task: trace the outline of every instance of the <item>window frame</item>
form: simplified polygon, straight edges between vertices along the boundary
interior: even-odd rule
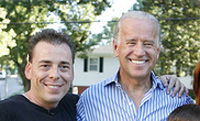
[[[93,72],[98,72],[99,68],[99,61],[98,57],[89,57],[88,60],[88,71]],[[91,64],[91,59],[95,59],[96,61],[96,63],[95,64]],[[91,67],[89,66],[96,66],[96,69],[95,70],[91,70]]]

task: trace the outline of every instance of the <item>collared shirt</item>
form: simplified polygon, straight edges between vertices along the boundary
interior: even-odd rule
[[[166,92],[167,88],[163,87],[162,82],[156,78],[153,72],[151,72],[153,83],[152,88],[147,92],[142,100],[138,110],[137,109],[132,100],[128,95],[122,88],[119,82],[118,81],[118,73],[116,73],[113,77],[109,78],[98,84],[90,86],[87,90],[83,92],[77,104],[77,120],[80,121],[166,121],[169,114],[176,108],[180,106],[185,104],[194,103],[192,99],[188,96],[186,98],[185,94],[180,98],[177,97],[177,95],[173,98],[169,95],[166,94]]]

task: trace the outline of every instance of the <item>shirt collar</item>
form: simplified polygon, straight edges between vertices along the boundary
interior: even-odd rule
[[[158,88],[163,89],[164,89],[164,87],[161,81],[162,80],[157,79],[153,71],[151,71],[151,77],[153,81],[153,85],[152,88],[154,89],[158,87]],[[104,85],[104,86],[111,85],[109,84],[115,83],[117,85],[121,85],[118,81],[119,69],[111,78],[107,79]]]
[[[153,85],[152,88],[155,89],[157,87],[161,89],[164,89],[164,87],[161,81],[162,80],[157,79],[157,78],[154,73],[155,72],[151,71],[151,77],[153,81]]]
[[[106,86],[112,83],[119,84],[118,80],[119,70],[118,68],[118,70],[111,78],[107,79],[104,85],[105,86]]]

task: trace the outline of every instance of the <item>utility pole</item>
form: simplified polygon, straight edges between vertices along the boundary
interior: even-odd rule
[[[6,75],[5,81],[5,85],[4,90],[5,88],[5,98],[3,99],[6,99],[8,95],[8,82],[7,77]]]
[[[8,86],[7,73],[8,69],[7,71],[8,66],[7,68],[8,64],[9,63],[6,63],[5,72],[5,88],[4,86],[5,92],[5,98],[3,99],[6,99],[8,95]]]

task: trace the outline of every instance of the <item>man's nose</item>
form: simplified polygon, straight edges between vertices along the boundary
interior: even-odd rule
[[[143,44],[143,43],[140,42],[136,44],[134,48],[134,54],[137,56],[144,56],[145,54],[145,48]]]
[[[55,80],[59,79],[59,75],[58,68],[56,67],[52,67],[49,72],[49,77],[53,79],[54,80]]]

